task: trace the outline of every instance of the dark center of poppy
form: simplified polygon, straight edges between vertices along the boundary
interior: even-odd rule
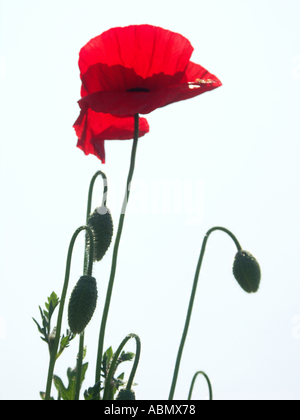
[[[127,90],[127,92],[149,92],[149,89],[141,87],[135,87],[137,88],[132,88]]]

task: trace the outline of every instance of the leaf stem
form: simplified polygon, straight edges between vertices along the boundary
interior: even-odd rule
[[[239,251],[242,249],[238,241],[234,235],[227,229],[219,226],[209,229],[203,239],[201,250],[196,269],[192,290],[191,294],[184,328],[181,340],[179,347],[176,361],[169,396],[169,400],[173,400],[176,385],[180,364],[184,346],[188,331],[190,321],[192,312],[195,295],[196,293],[198,280],[203,258],[205,251],[207,241],[209,236],[212,232],[216,230],[220,230],[226,233],[231,237]]]
[[[134,136],[131,154],[131,158],[129,171],[127,179],[126,189],[123,203],[119,219],[119,223],[114,246],[113,253],[110,277],[108,285],[105,304],[102,317],[99,335],[97,359],[95,377],[95,383],[99,382],[102,379],[100,378],[101,372],[101,364],[103,353],[103,348],[105,331],[111,298],[116,270],[118,250],[123,227],[126,209],[129,198],[130,190],[130,186],[134,170],[136,153],[137,146],[139,133],[139,115],[135,113],[134,118]]]

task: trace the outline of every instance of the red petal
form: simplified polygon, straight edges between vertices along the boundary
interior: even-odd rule
[[[95,111],[120,115],[133,115],[137,113],[144,114],[150,113],[157,108],[162,107],[175,102],[193,97],[214,89],[222,85],[220,81],[217,77],[210,73],[200,65],[190,62],[180,82],[173,85],[166,84],[159,89],[148,92],[107,91],[93,93],[82,98],[79,102],[81,108],[89,107]]]
[[[109,66],[120,65],[126,68],[130,68],[134,70],[136,74],[144,78],[163,72],[167,74],[174,74],[185,69],[193,50],[193,48],[188,40],[181,35],[155,26],[147,25],[130,25],[132,26],[112,28],[89,41],[80,51],[79,67],[83,75],[91,65],[99,63],[104,63]]]
[[[178,101],[191,98],[222,85],[218,78],[199,65],[189,61],[193,48],[188,40],[179,34],[161,28],[148,25],[134,25],[123,28],[114,28],[107,31],[88,42],[80,51],[79,66],[81,71],[82,87],[81,91],[82,99],[78,102],[82,110],[89,108],[98,113],[103,113],[121,116],[132,116],[137,113],[146,114],[156,109]]]
[[[105,164],[105,159],[104,140],[123,140],[132,139],[134,134],[134,119],[132,116],[120,117],[108,114],[96,113],[90,109],[81,110],[80,114],[73,126],[77,135],[78,139],[77,147],[84,151],[85,155],[92,154],[96,155]],[[145,135],[149,130],[149,126],[147,120],[144,118],[139,118],[139,137]]]

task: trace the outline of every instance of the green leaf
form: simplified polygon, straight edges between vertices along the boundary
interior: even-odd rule
[[[113,356],[113,352],[112,347],[109,347],[104,354],[102,362],[102,370],[104,375],[103,375],[106,379],[107,372],[109,368],[110,363]]]
[[[39,305],[40,316],[41,314],[42,323],[43,327],[41,327],[39,323],[33,318],[32,317],[33,320],[36,324],[39,331],[42,335],[41,339],[47,343],[49,343],[50,329],[50,323],[51,317],[55,309],[59,302],[59,299],[55,293],[56,292],[52,292],[50,296],[51,297],[46,298],[48,299],[48,304],[46,301],[45,305],[47,310],[42,310],[42,309]]]
[[[89,387],[87,391],[86,389],[84,392],[84,399],[87,400],[95,400],[99,394],[104,388],[100,388],[100,381],[93,386],[94,387]]]
[[[124,378],[124,372],[118,376],[117,379],[119,380],[123,380]]]
[[[39,392],[41,393],[39,393],[42,400],[45,400],[45,397],[46,393],[41,391]],[[54,398],[52,397],[50,397],[50,400],[54,400]]]
[[[129,361],[133,360],[133,359],[135,355],[134,353],[130,352],[125,353],[124,351],[123,351],[120,356],[119,359],[122,361],[120,362]]]
[[[75,395],[76,377],[76,368],[73,369],[69,368],[67,370],[68,384],[68,385],[69,386],[65,387],[61,378],[56,375],[53,375],[53,378],[54,384],[57,390],[61,394],[61,398],[64,400],[74,400]],[[81,384],[85,378],[85,374],[88,367],[88,363],[86,363],[82,365],[81,381]]]
[[[60,343],[60,347],[56,357],[56,359],[61,355],[65,348],[67,348],[70,346],[70,342],[75,338],[75,334],[73,334],[68,328],[66,331],[66,336],[64,335],[62,335]]]
[[[55,292],[52,292],[50,296],[51,297],[48,297],[49,306],[48,308],[46,303],[46,307],[49,311],[49,322],[55,309],[58,305],[59,303],[59,299]]]

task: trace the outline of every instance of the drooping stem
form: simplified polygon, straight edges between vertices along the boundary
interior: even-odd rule
[[[98,176],[101,175],[103,180],[103,191],[102,202],[102,206],[106,206],[107,196],[107,189],[108,191],[107,184],[107,178],[105,174],[101,171],[97,171],[92,178],[90,182],[89,190],[88,195],[87,210],[86,219],[87,221],[89,217],[91,212],[91,208],[93,191],[95,181]]]
[[[70,274],[71,263],[72,255],[74,244],[78,235],[82,230],[86,230],[90,236],[90,240],[91,244],[90,249],[90,254],[88,270],[89,275],[91,275],[92,271],[93,257],[92,259],[94,246],[93,235],[91,229],[87,226],[80,226],[74,233],[71,239],[69,246],[67,257],[64,283],[60,300],[56,327],[56,331],[54,343],[50,356],[46,388],[45,399],[48,400],[50,399],[50,395],[53,375],[54,368],[57,357],[57,352],[59,344],[60,338],[62,319],[64,307],[68,286]]]
[[[107,196],[107,189],[108,191],[107,182],[107,178],[105,174],[101,171],[97,171],[92,178],[90,182],[88,194],[87,206],[86,219],[86,225],[88,222],[88,220],[91,213],[91,209],[93,193],[94,185],[96,178],[100,175],[102,176],[103,182],[102,206],[106,206]],[[88,261],[87,263],[88,258],[88,254],[87,249],[88,251],[87,243],[87,239],[86,237],[85,245],[84,266],[84,272],[86,272]]]
[[[139,115],[135,113],[134,118],[134,136],[131,154],[131,158],[129,171],[127,179],[126,189],[123,203],[119,220],[118,228],[114,245],[111,269],[111,271],[107,291],[105,304],[102,317],[99,335],[98,346],[97,361],[96,365],[95,382],[96,383],[100,381],[101,369],[101,365],[103,353],[104,338],[106,325],[109,309],[113,287],[116,269],[118,252],[120,240],[122,232],[126,209],[129,197],[130,191],[130,185],[131,183],[135,165],[136,152],[139,134]]]
[[[102,206],[106,206],[107,188],[107,178],[105,174],[101,171],[97,171],[92,178],[90,182],[88,194],[87,206],[86,219],[86,223],[88,223],[88,220],[91,213],[91,209],[92,201],[93,194],[94,184],[98,176],[101,175],[103,180],[103,187]],[[75,394],[75,400],[79,400],[79,396],[81,383],[81,377],[83,356],[84,346],[84,340],[85,330],[80,334],[79,343],[79,347],[77,359],[76,379]],[[93,260],[93,254],[88,250],[87,241],[87,236],[85,241],[84,264],[84,274],[91,275],[91,273],[87,273],[87,264]]]
[[[137,368],[139,362],[141,347],[141,342],[139,337],[135,334],[128,334],[124,339],[119,346],[115,353],[112,361],[110,367],[105,383],[104,393],[103,396],[103,400],[108,400],[110,395],[111,383],[115,369],[116,363],[123,348],[129,339],[135,338],[136,342],[136,350],[134,362],[128,382],[126,387],[127,391],[131,389],[133,381]]]
[[[207,241],[209,236],[212,232],[216,230],[220,230],[228,234],[233,240],[239,252],[242,249],[238,241],[234,235],[227,229],[222,227],[214,227],[208,230],[203,240],[200,254],[197,265],[191,294],[185,323],[176,361],[173,376],[172,382],[169,395],[169,400],[173,400],[177,380],[181,359],[183,350],[190,322],[193,306],[194,300],[196,293],[198,280],[203,258],[205,251]]]
[[[192,380],[188,396],[188,400],[191,400],[193,390],[196,379],[199,374],[201,374],[205,377],[209,390],[209,400],[212,401],[213,399],[213,395],[211,383],[208,376],[202,371],[197,371],[199,372],[196,372]]]

